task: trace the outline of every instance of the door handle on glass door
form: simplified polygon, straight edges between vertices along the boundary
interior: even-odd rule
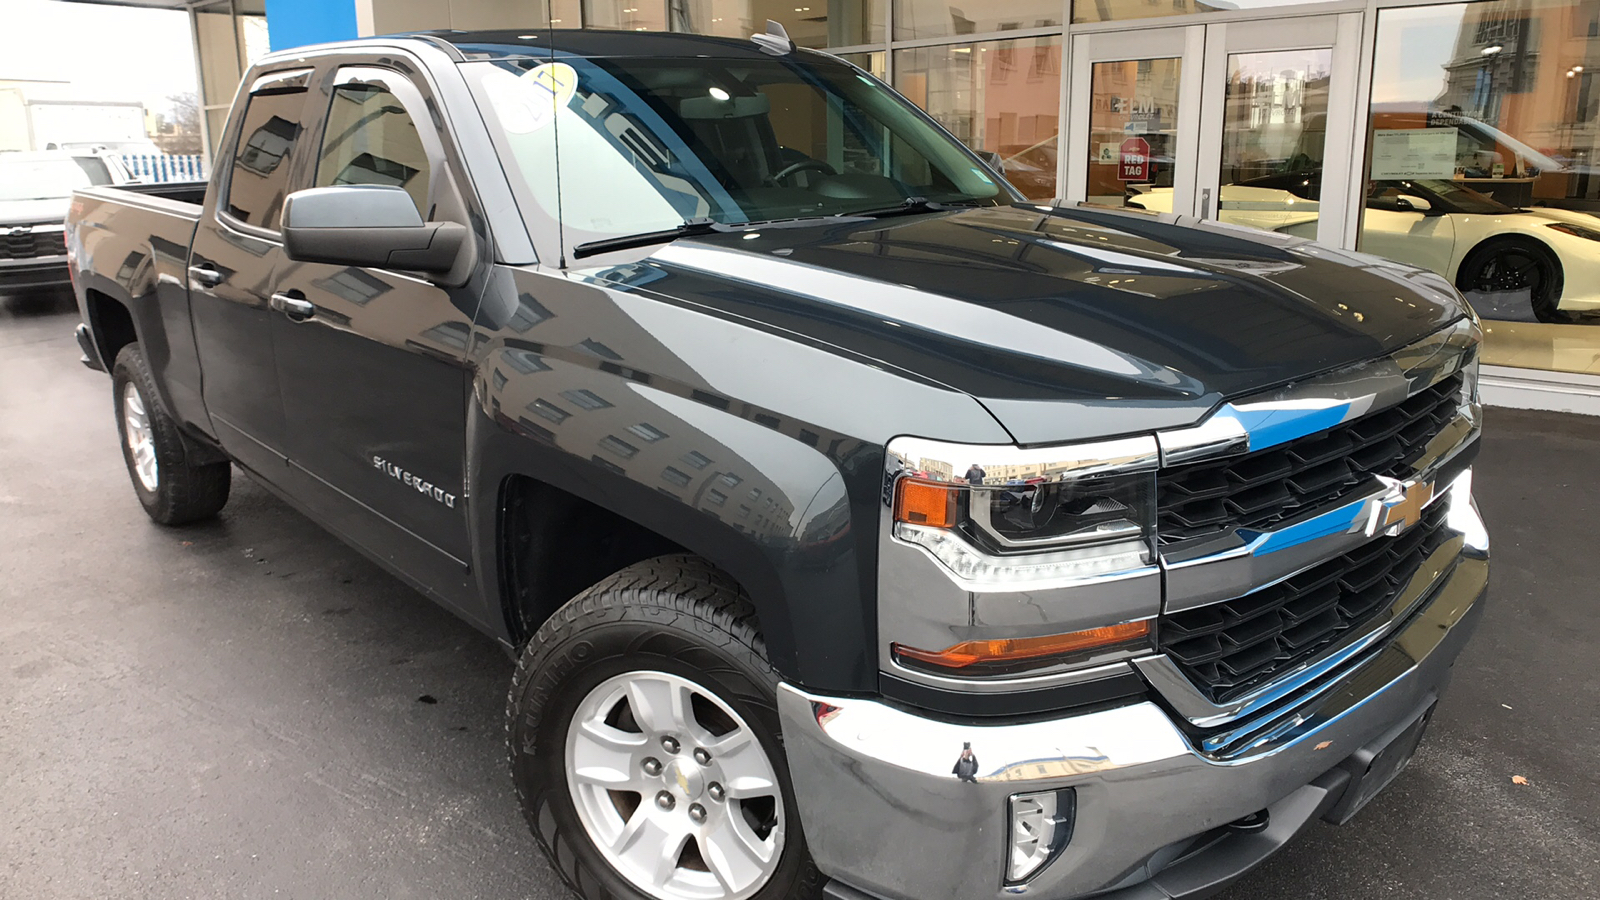
[[[290,319],[296,321],[303,321],[312,317],[315,313],[315,305],[308,300],[286,293],[274,293],[270,299],[270,306],[274,310],[282,313]]]

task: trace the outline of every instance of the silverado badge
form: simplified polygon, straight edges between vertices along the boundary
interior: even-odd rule
[[[445,491],[431,483],[387,461],[383,457],[374,455],[372,459],[374,467],[407,486],[413,488],[419,493],[453,509],[456,501],[456,495]]]

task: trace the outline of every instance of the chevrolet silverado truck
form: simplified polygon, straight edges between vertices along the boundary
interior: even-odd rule
[[[1472,498],[1470,465],[1479,447],[1478,321],[1440,276],[1291,237],[1172,216],[1023,201],[995,170],[875,77],[770,30],[752,39],[569,31],[417,33],[272,53],[246,73],[203,196],[154,198],[103,187],[78,191],[66,227],[87,365],[109,372],[124,458],[138,499],[155,522],[172,527],[218,513],[238,470],[500,643],[518,659],[506,713],[511,779],[534,837],[575,893],[636,900],[1196,898],[1219,890],[1316,821],[1346,822],[1407,765],[1484,605],[1488,539]]]

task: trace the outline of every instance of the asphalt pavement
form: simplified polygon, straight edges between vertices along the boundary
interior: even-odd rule
[[[506,774],[501,716],[512,663],[496,644],[402,585],[242,476],[219,520],[179,530],[156,527],[140,511],[118,451],[108,378],[79,366],[70,298],[0,298],[0,897],[7,898],[563,898],[566,892],[525,831]],[[1600,419],[1491,409],[1475,483],[1495,543],[1491,604],[1413,765],[1348,827],[1316,826],[1223,896],[1227,900],[1413,898],[1600,897],[1600,685],[1596,585],[1600,585]]]

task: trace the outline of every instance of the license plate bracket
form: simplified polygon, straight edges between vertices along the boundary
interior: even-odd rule
[[[1430,704],[1421,714],[1353,754],[1345,764],[1353,778],[1336,806],[1325,818],[1340,825],[1348,822],[1395,780],[1411,761],[1434,712],[1435,704]]]

